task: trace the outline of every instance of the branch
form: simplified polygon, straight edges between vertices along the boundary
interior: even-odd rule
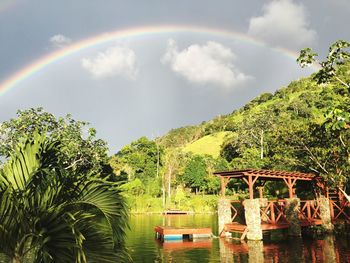
[[[309,154],[310,155],[310,159],[316,163],[327,175],[328,173],[328,171],[326,169],[317,159],[308,147],[302,142],[302,143],[304,147]]]
[[[350,85],[345,82],[335,75],[334,76],[336,79],[337,80],[343,85],[349,89],[350,87]]]
[[[74,161],[72,164],[65,168],[65,169],[69,169],[73,167],[78,163],[83,161],[83,159],[81,158],[79,159]]]

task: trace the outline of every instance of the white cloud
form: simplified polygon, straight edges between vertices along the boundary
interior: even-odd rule
[[[270,44],[278,46],[298,49],[314,43],[317,37],[317,33],[313,30],[309,28],[309,24],[304,6],[301,4],[294,3],[293,0],[274,0],[263,7],[263,15],[258,17],[254,17],[250,19],[248,34],[257,37]]]
[[[227,88],[231,87],[236,84],[250,78],[237,69],[232,62],[234,61],[235,55],[230,49],[216,42],[208,42],[203,46],[195,44],[190,46],[186,49],[179,51],[175,41],[173,40],[169,40],[167,50],[162,60],[163,64],[169,64],[173,71],[181,75],[189,81],[198,84],[212,84]]]
[[[70,44],[71,43],[71,39],[61,34],[57,34],[57,35],[52,36],[49,41],[50,41],[53,46],[58,47],[62,47]]]
[[[91,58],[83,58],[81,62],[83,67],[91,73],[94,77],[99,78],[103,78],[115,76],[119,75],[123,75],[131,79],[135,78],[137,74],[136,56],[134,51],[127,47],[123,46],[115,46],[109,48],[103,52],[100,52],[95,56]]]

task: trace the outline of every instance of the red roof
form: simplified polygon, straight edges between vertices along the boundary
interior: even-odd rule
[[[262,178],[271,179],[269,180],[277,179],[290,178],[300,180],[305,180],[310,181],[315,179],[319,176],[309,173],[292,172],[282,171],[267,170],[249,169],[243,169],[243,170],[221,171],[216,172],[213,174],[218,175],[224,177],[236,178],[240,178],[249,176],[250,175],[254,176],[258,176]]]

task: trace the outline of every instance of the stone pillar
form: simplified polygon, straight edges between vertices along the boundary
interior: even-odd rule
[[[235,263],[233,253],[230,249],[229,246],[226,245],[225,242],[233,242],[231,241],[232,240],[228,241],[223,238],[221,238],[219,239],[220,253],[220,262],[223,263]]]
[[[251,263],[262,263],[266,262],[264,260],[263,245],[263,241],[254,241],[248,240],[247,242],[249,250],[248,253],[248,258],[249,256],[248,262]]]
[[[288,251],[290,259],[290,262],[294,262],[303,263],[305,262],[305,259],[303,251],[303,241],[301,237],[293,237],[293,239],[289,241]]]
[[[247,239],[250,240],[262,240],[263,236],[262,235],[261,223],[260,208],[260,200],[258,199],[247,199],[243,202],[245,213],[245,218],[247,226]]]
[[[324,238],[323,254],[324,262],[331,263],[335,263],[340,261],[337,261],[335,243],[334,245],[334,240],[333,236],[329,235]]]
[[[322,197],[318,199],[320,206],[320,216],[322,220],[322,225],[327,232],[333,232],[334,229],[334,225],[332,223],[331,219],[330,204],[329,199],[324,197]]]
[[[220,198],[218,202],[218,235],[222,237],[225,236],[230,236],[231,234],[227,232],[224,231],[225,224],[233,222],[231,220],[231,203],[229,199],[224,198]]]
[[[286,199],[286,217],[290,225],[288,229],[288,235],[291,236],[301,236],[301,229],[299,217],[300,205],[300,199],[298,198],[288,198],[290,199]]]

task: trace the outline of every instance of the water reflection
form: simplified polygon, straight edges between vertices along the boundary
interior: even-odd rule
[[[276,243],[264,243],[260,241],[238,241],[230,239],[220,239],[220,255],[221,261],[229,263],[234,262],[250,263],[271,262],[301,262],[324,263],[337,263],[350,262],[349,242],[345,239],[336,239],[332,236],[328,236],[321,240],[311,240],[295,239],[283,241]]]
[[[249,241],[241,242],[240,240],[215,238],[207,240],[197,240],[197,242],[188,241],[182,242],[167,242],[163,243],[155,238],[154,226],[163,225],[178,227],[212,227],[214,234],[217,229],[217,220],[216,215],[186,215],[165,217],[161,215],[133,215],[130,221],[131,228],[128,234],[127,245],[135,262],[184,262],[189,263],[193,262],[210,263],[218,262],[229,263],[258,263],[262,262],[271,263],[297,262],[326,263],[343,263],[350,262],[350,239],[336,238],[330,236],[323,239],[303,239],[299,238],[287,239],[284,235],[284,233],[275,232],[263,242],[259,241]]]

